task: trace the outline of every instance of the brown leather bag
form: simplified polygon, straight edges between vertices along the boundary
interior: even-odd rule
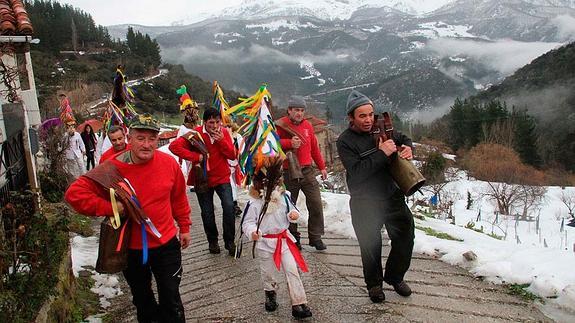
[[[100,233],[98,255],[95,269],[97,273],[106,274],[110,274],[117,273],[125,269],[128,263],[128,250],[131,233],[129,222],[127,218],[122,219],[122,223],[119,229],[114,229],[110,221],[110,218],[106,217],[100,224]],[[122,244],[119,251],[116,250],[123,230]]]
[[[129,243],[131,236],[131,227],[132,223],[140,224],[147,217],[134,203],[130,198],[129,194],[123,189],[119,183],[126,185],[123,177],[111,162],[107,161],[83,175],[88,178],[97,183],[107,191],[111,188],[115,189],[117,198],[124,206],[124,212],[127,216],[121,217],[121,226],[117,229],[113,228],[110,221],[110,217],[106,217],[102,222],[100,226],[99,248],[97,261],[95,270],[99,273],[105,273],[107,274],[120,272],[127,267],[127,262]],[[122,244],[117,252],[118,243],[122,236]]]

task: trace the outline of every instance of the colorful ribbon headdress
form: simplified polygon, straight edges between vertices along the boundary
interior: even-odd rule
[[[226,114],[226,111],[230,109],[229,105],[225,99],[223,92],[217,81],[214,81],[213,86],[213,94],[212,107],[216,109],[220,112],[221,119],[224,126],[229,125],[233,122],[231,119],[229,114]]]
[[[198,107],[197,103],[193,100],[187,92],[187,88],[185,85],[181,85],[179,89],[175,92],[180,95],[179,102],[180,100],[180,111],[183,111],[188,108],[196,108]]]
[[[281,147],[276,129],[269,107],[271,104],[271,95],[267,89],[266,85],[262,85],[256,94],[246,99],[241,99],[241,102],[225,111],[226,115],[232,115],[243,118],[247,121],[239,128],[238,132],[244,139],[240,149],[239,163],[242,171],[246,176],[244,182],[245,185],[249,185],[254,175],[261,170],[270,168],[285,159],[285,155]]]

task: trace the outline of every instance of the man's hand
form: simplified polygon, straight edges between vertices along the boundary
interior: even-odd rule
[[[327,171],[328,170],[324,169],[319,172],[321,172],[321,176],[322,180],[326,180],[328,176]]]
[[[385,141],[381,138],[379,140],[378,148],[383,151],[386,155],[386,156],[390,156],[394,153],[397,152],[397,148],[393,140],[391,139],[389,139]]]
[[[186,249],[190,244],[191,240],[191,233],[189,232],[187,233],[180,233],[179,238],[181,246],[182,249]]]
[[[199,163],[201,163],[202,162],[204,158],[203,154],[200,154],[199,157]]]
[[[260,236],[258,233],[258,232],[255,231],[251,233],[251,237],[253,241],[255,241],[259,240]]]
[[[297,211],[293,210],[288,214],[289,219],[293,221],[297,220],[299,217],[299,213]]]
[[[293,150],[294,149],[298,149],[300,147],[302,143],[301,139],[297,136],[293,136],[291,140]]]
[[[211,136],[214,140],[215,141],[220,141],[224,136],[222,131],[220,127],[219,129],[215,130],[211,135]]]
[[[124,207],[122,203],[118,201],[116,201],[117,209],[119,214],[122,214],[124,211]]]
[[[401,146],[400,157],[405,159],[410,160],[413,158],[412,148],[409,146],[403,145]]]

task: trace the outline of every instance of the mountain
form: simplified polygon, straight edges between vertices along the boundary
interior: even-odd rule
[[[499,82],[533,59],[575,37],[575,6],[573,1],[511,0],[445,0],[431,1],[319,0],[311,2],[301,0],[258,2],[245,0],[241,5],[225,9],[215,18],[184,26],[156,27],[144,30],[154,35],[161,48],[164,62],[184,65],[187,71],[208,80],[217,80],[226,87],[244,93],[252,93],[265,81],[274,95],[274,103],[281,106],[291,94],[305,95],[322,108],[328,107],[336,120],[345,126],[345,99],[351,88],[358,88],[374,99],[379,108],[404,114],[416,110],[432,110],[443,107],[457,97],[466,97]],[[121,30],[127,26],[114,26],[111,30]]]
[[[358,10],[377,8],[388,8],[410,14],[423,14],[428,13],[454,1],[455,0],[316,0],[312,1],[306,0],[271,0],[266,2],[254,0],[243,0],[239,4],[230,6],[216,12],[210,14],[206,13],[196,13],[185,16],[175,22],[179,25],[191,24],[202,20],[207,17],[221,19],[256,19],[283,16],[306,16],[313,17],[325,20],[346,20],[350,18],[352,14]]]
[[[465,25],[472,26],[468,31],[473,34],[480,35],[493,39],[509,38],[524,41],[548,41],[567,40],[562,35],[558,35],[558,24],[557,17],[567,16],[572,18],[572,30],[575,30],[575,1],[531,0],[489,0],[485,1],[471,0],[458,0],[439,9],[427,15],[425,20],[434,21],[440,21],[454,25]]]
[[[560,165],[566,169],[575,172],[575,127],[575,42],[551,51],[539,57],[517,71],[499,84],[477,94],[474,98],[486,102],[492,100],[505,101],[508,106],[513,106],[517,109],[525,110],[536,118],[538,138],[536,145],[539,153],[548,165]]]

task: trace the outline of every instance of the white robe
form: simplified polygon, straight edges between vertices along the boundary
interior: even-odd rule
[[[275,250],[277,242],[277,238],[266,238],[262,235],[280,233],[287,229],[287,238],[295,242],[295,238],[289,232],[288,227],[290,222],[297,222],[288,218],[288,214],[293,211],[299,213],[291,203],[286,204],[285,198],[276,190],[272,195],[272,200],[268,206],[268,210],[262,219],[259,229],[260,237],[256,244],[259,258],[261,275],[265,291],[276,291],[278,288],[278,281],[277,276],[279,273],[273,259],[273,254]],[[282,242],[280,269],[284,272],[292,305],[306,304],[307,302],[305,291],[301,280],[296,262],[286,242]],[[242,230],[252,240],[251,234],[256,231],[258,217],[264,203],[263,199],[250,198],[249,208],[243,221]],[[290,193],[286,192],[287,198]]]

